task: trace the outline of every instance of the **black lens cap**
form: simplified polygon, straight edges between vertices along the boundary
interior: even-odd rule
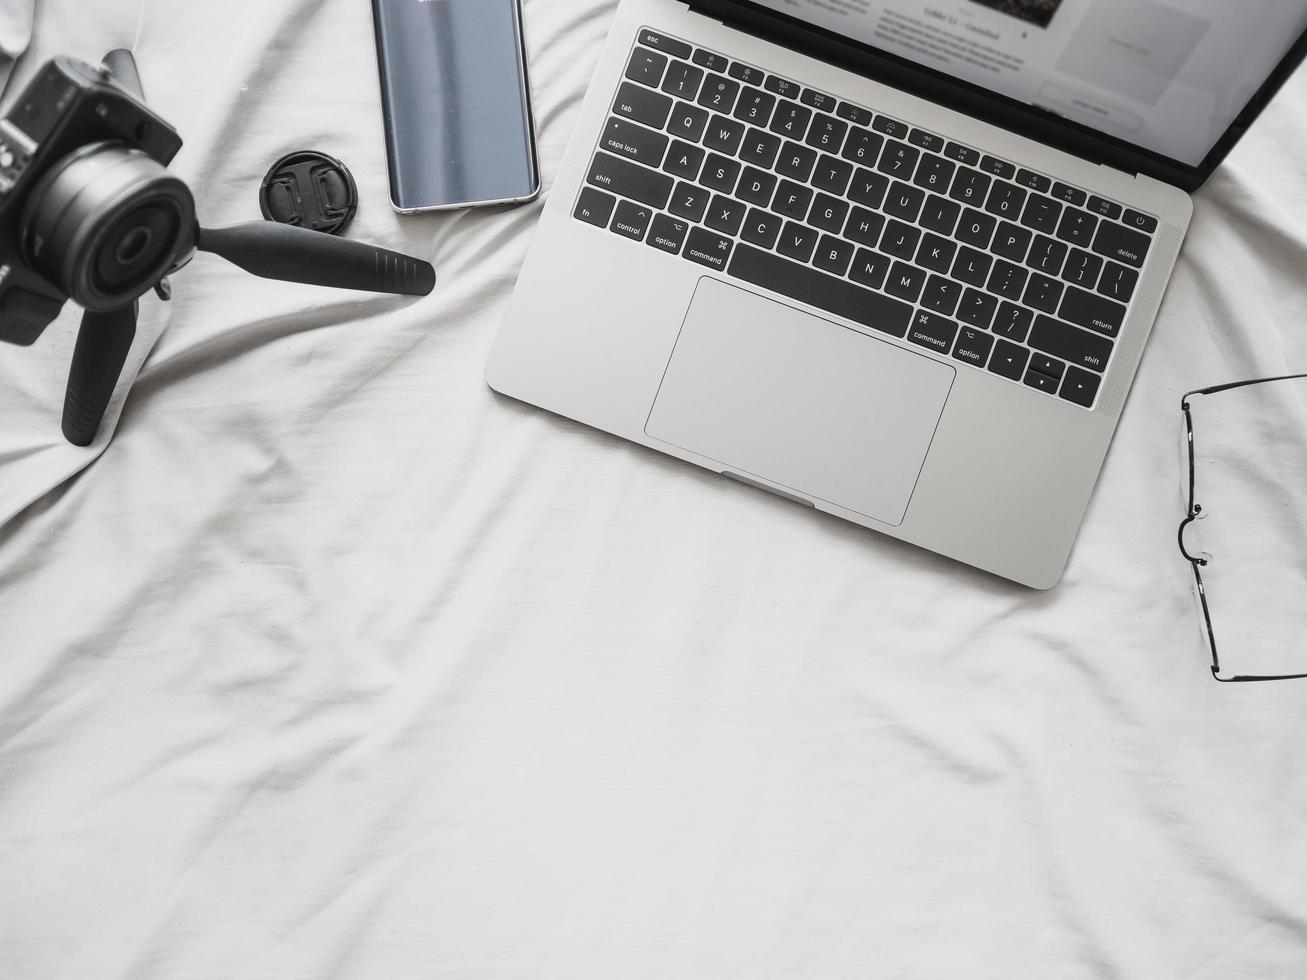
[[[296,151],[278,160],[267,173],[260,190],[260,208],[265,219],[334,234],[342,234],[357,210],[357,189],[352,175],[340,161],[320,151]]]

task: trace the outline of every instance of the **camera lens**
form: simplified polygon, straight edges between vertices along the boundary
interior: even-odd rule
[[[87,145],[55,164],[34,188],[24,212],[21,237],[28,261],[87,310],[105,311],[123,306],[150,289],[193,244],[194,203],[185,185],[144,152],[117,142]]]

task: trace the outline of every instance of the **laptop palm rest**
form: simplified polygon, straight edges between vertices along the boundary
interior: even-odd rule
[[[881,340],[714,279],[703,278],[692,301],[645,427],[646,435],[721,464],[723,468],[766,481],[799,496],[824,501],[891,525],[901,525],[956,373],[952,367]]]

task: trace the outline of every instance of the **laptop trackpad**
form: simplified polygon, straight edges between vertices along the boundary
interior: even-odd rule
[[[699,283],[645,428],[646,435],[721,463],[727,471],[757,477],[810,498],[817,498],[890,525],[901,524],[956,373],[952,367],[873,337],[707,277]]]

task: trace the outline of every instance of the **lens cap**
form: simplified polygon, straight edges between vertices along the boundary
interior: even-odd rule
[[[357,210],[357,189],[352,175],[339,160],[318,151],[297,151],[283,157],[274,164],[264,179],[260,191],[260,208],[265,219],[334,234],[342,234]]]

